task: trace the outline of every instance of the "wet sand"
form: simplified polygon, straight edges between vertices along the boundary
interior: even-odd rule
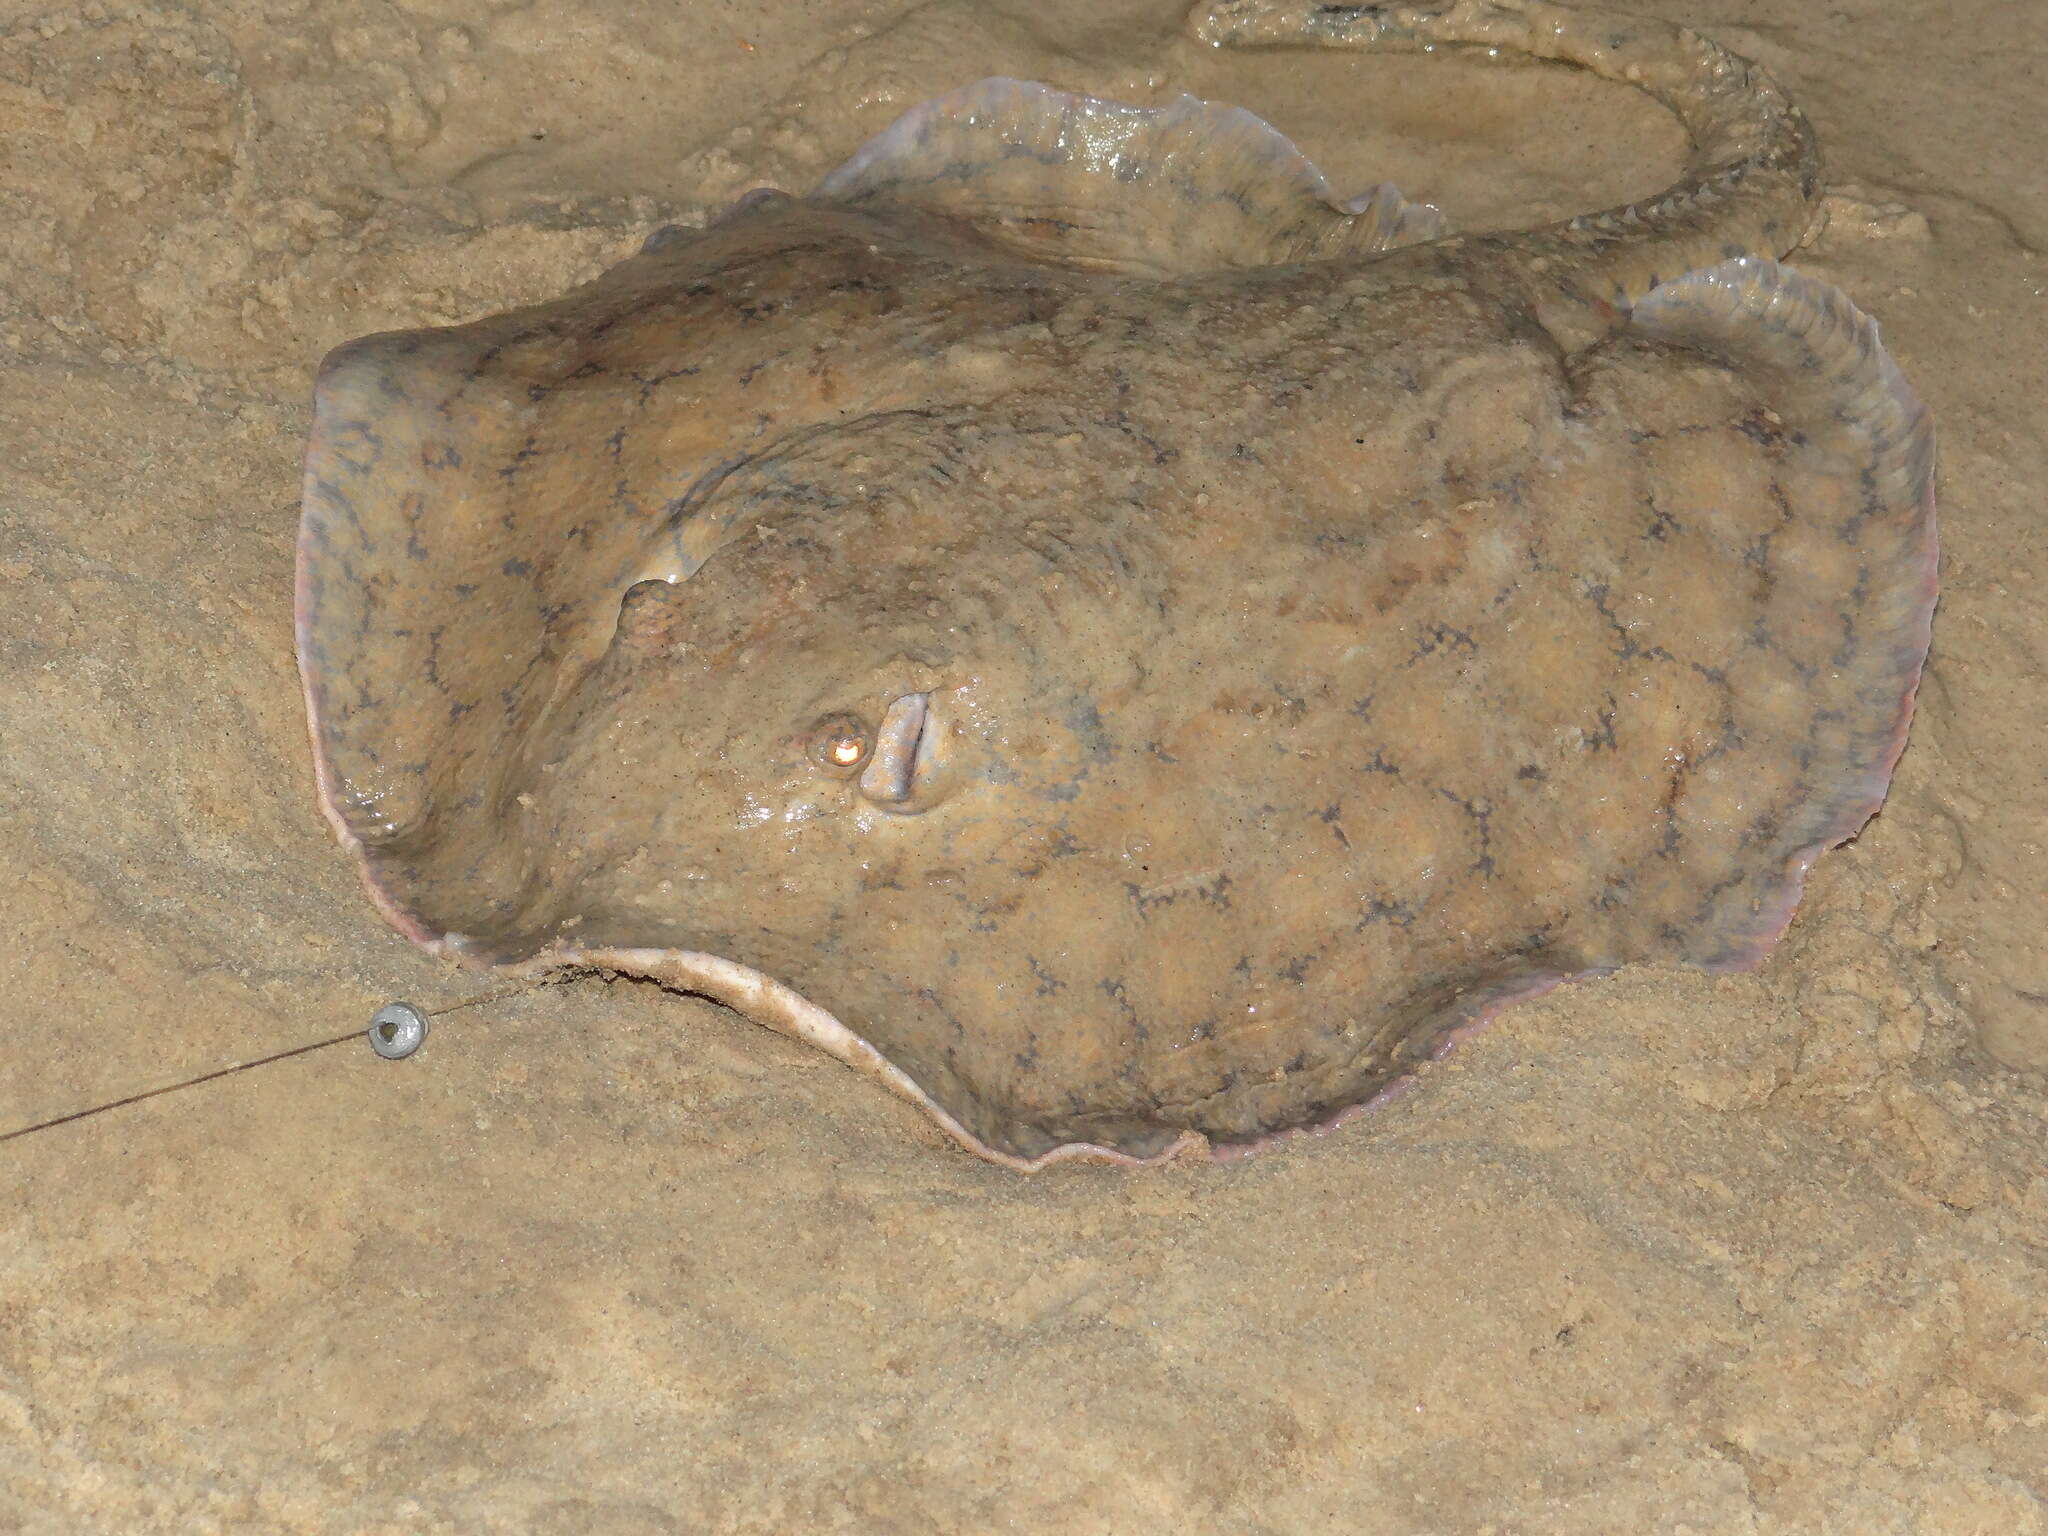
[[[2048,1528],[2048,789],[2042,356],[2048,355],[2048,132],[2035,109],[2048,17],[2022,0],[1919,7],[1654,5],[1768,64],[1817,123],[1834,187],[1829,228],[1795,259],[1868,308],[1940,423],[1944,590],[1919,720],[1884,813],[1819,868],[1786,943],[1754,976],[1640,969],[1516,1008],[1399,1100],[1335,1134],[1230,1165],[1013,1174],[972,1160],[872,1083],[710,1005],[593,977],[452,1013],[402,1065],[352,1042],[0,1145],[0,1530],[609,1531],[2040,1531]],[[436,1007],[495,990],[419,956],[379,922],[315,809],[291,639],[291,558],[310,373],[327,347],[372,329],[455,321],[552,294],[762,180],[802,189],[902,108],[942,87],[998,71],[1148,101],[1185,89],[1261,111],[1351,190],[1388,177],[1469,228],[1522,224],[1656,189],[1679,162],[1677,129],[1632,92],[1545,67],[1201,52],[1179,41],[1177,3],[555,5],[221,3],[0,11],[0,913],[0,1131],[353,1029],[392,996]]]

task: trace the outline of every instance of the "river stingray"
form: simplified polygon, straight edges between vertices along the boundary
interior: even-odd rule
[[[1903,745],[1935,600],[1931,426],[1866,319],[1840,291],[1777,264],[1809,224],[1821,183],[1810,129],[1765,75],[1689,32],[1611,14],[1463,0],[1438,6],[1221,4],[1190,19],[1210,42],[1524,52],[1630,81],[1675,111],[1695,145],[1685,180],[1654,199],[1545,229],[1462,237],[1387,186],[1345,201],[1282,135],[1245,112],[1186,99],[1153,109],[989,79],[914,109],[807,196],[754,192],[706,229],[661,231],[642,253],[561,300],[455,327],[371,336],[335,350],[318,380],[299,558],[298,633],[322,803],[383,913],[416,943],[480,966],[627,972],[715,999],[876,1075],[972,1150],[1010,1166],[1233,1153],[1345,1120],[1514,999],[1639,960],[1752,967],[1788,923],[1810,863],[1876,811]]]

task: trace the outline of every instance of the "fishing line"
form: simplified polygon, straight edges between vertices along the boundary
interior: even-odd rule
[[[518,995],[567,978],[561,975],[546,975],[516,986],[427,1010],[405,1002],[393,1002],[377,1010],[367,1030],[356,1030],[292,1047],[0,1134],[0,1144],[198,1085],[365,1037],[377,1055],[385,1059],[399,1060],[414,1053],[425,1040],[429,1020]]]

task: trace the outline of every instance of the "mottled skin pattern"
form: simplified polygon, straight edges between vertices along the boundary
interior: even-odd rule
[[[1234,1148],[1342,1117],[1504,1001],[1638,959],[1752,965],[1784,926],[1810,860],[1874,811],[1902,743],[1932,607],[1931,443],[1924,415],[1846,298],[1758,259],[1655,286],[1672,251],[1747,249],[1810,197],[1811,138],[1745,75],[1737,94],[1665,92],[1714,128],[1693,191],[1740,162],[1737,229],[1702,237],[1694,192],[1674,201],[1675,248],[1642,222],[1465,242],[1390,199],[1334,206],[1293,151],[1246,117],[1185,107],[1156,122],[998,81],[913,115],[809,200],[757,195],[702,235],[666,239],[566,300],[452,330],[366,338],[328,360],[309,459],[299,627],[324,798],[382,908],[414,939],[485,964],[611,966],[708,992],[880,1075],[976,1150],[1021,1167],[1079,1148],[1138,1161],[1197,1144]],[[1537,8],[1465,5],[1399,11],[1472,28]],[[1191,210],[1207,233],[1162,247],[1148,232]],[[1077,124],[1123,150],[1076,166]],[[1560,275],[1574,238],[1594,254]]]

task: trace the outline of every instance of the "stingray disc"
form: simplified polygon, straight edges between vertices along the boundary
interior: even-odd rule
[[[1149,111],[993,80],[914,112],[806,199],[756,195],[703,233],[670,238],[560,301],[454,328],[370,337],[337,350],[321,372],[307,472],[297,623],[324,805],[387,916],[418,943],[485,965],[613,967],[710,995],[876,1074],[980,1153],[1021,1168],[1077,1152],[1143,1162],[1195,1145],[1234,1150],[1345,1117],[1507,1001],[1639,959],[1749,966],[1784,928],[1811,860],[1876,809],[1903,741],[1934,599],[1928,418],[1845,296],[1758,257],[1664,281],[1590,345],[1564,347],[1541,318],[1556,289],[1512,240],[1450,240],[1389,190],[1343,203],[1285,140],[1246,114],[1187,102]]]

